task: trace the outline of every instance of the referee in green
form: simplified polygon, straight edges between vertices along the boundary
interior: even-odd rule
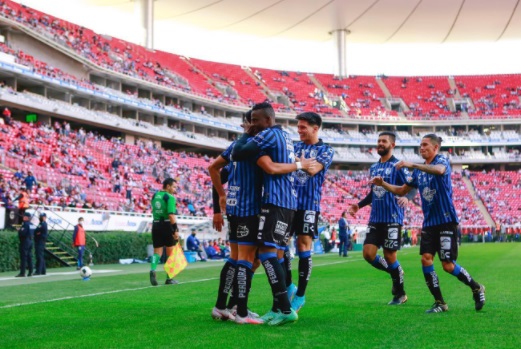
[[[179,239],[179,233],[176,218],[176,200],[174,196],[177,182],[172,178],[168,178],[163,181],[163,189],[155,193],[151,201],[153,221],[152,232],[152,237],[154,252],[151,263],[150,281],[153,286],[159,285],[156,278],[156,267],[165,246],[167,258],[172,254],[173,250]],[[177,281],[167,277],[165,284],[177,284]]]

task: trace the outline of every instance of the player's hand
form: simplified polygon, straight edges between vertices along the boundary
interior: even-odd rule
[[[221,232],[224,225],[223,215],[220,213],[214,213],[213,218],[213,227],[216,231]]]
[[[396,197],[398,205],[403,208],[405,208],[408,204],[409,202],[408,198],[404,197]]]
[[[382,177],[380,176],[376,176],[372,178],[371,178],[369,182],[371,184],[377,185],[378,186],[382,186],[384,181]]]
[[[353,205],[350,205],[348,209],[348,213],[353,217],[356,217],[356,213],[358,212],[359,208],[360,207],[356,204],[351,204]]]
[[[247,130],[246,133],[251,136],[255,136],[263,130],[263,129],[258,126],[252,125],[250,125]]]
[[[219,196],[219,204],[221,211],[222,214],[226,214],[226,197],[224,194],[223,196]]]
[[[404,167],[413,169],[413,163],[407,161],[401,160],[395,164],[396,169],[400,169]]]
[[[174,239],[177,240],[179,239],[179,231],[177,231],[173,233]]]
[[[315,158],[307,158],[303,157],[301,158],[296,158],[297,161],[301,161],[300,162],[302,166],[302,170],[303,170],[309,173],[312,173],[315,169],[318,163],[317,162]]]

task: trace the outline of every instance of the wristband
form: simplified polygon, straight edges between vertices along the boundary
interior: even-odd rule
[[[171,223],[172,229],[174,233],[178,231],[178,228],[177,223],[173,223],[172,225]]]
[[[301,170],[302,168],[302,163],[300,162],[296,162],[296,164],[297,170]]]

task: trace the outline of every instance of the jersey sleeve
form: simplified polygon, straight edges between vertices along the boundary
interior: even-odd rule
[[[232,142],[228,148],[221,153],[221,155],[229,164],[231,161],[231,154],[234,146],[236,142]]]
[[[273,130],[272,130],[268,128],[264,130],[248,141],[254,142],[262,151],[265,151],[271,148],[275,148],[275,141],[276,143],[275,136]]]
[[[407,175],[405,184],[409,186],[414,188],[418,188],[418,176],[420,171],[416,169],[415,169],[410,176],[408,176]]]
[[[167,213],[168,215],[177,213],[176,208],[176,200],[174,196],[170,195],[166,195],[168,201],[167,202]]]
[[[333,159],[334,153],[333,149],[329,146],[325,146],[327,147],[322,147],[319,151],[316,158],[317,162],[318,162],[323,165],[324,169],[324,171],[327,171],[331,164]]]
[[[449,160],[446,156],[442,155],[438,155],[433,163],[433,165],[441,165],[445,166],[446,170],[444,174],[445,175],[451,175],[451,168]]]
[[[397,171],[396,182],[395,184],[399,186],[404,185],[402,184],[407,184],[407,178],[412,176],[412,172],[408,168],[404,167]]]

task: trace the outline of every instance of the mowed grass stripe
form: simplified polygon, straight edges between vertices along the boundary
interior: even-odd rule
[[[417,248],[404,249],[399,258],[405,270],[406,288],[410,298],[408,303],[399,307],[389,307],[391,282],[388,275],[376,270],[363,261],[359,252],[340,260],[337,254],[314,257],[315,267],[306,293],[307,303],[299,314],[300,318],[297,323],[277,328],[265,326],[240,326],[233,323],[213,321],[209,314],[215,302],[220,268],[209,267],[185,270],[178,278],[183,284],[171,287],[148,287],[147,265],[130,267],[135,271],[141,268],[143,274],[103,275],[88,282],[69,280],[0,288],[0,302],[8,295],[8,303],[23,303],[19,299],[45,299],[60,298],[59,291],[66,292],[63,297],[125,289],[143,288],[137,292],[118,292],[95,297],[76,298],[66,301],[0,309],[0,328],[1,346],[7,348],[205,348],[213,347],[232,348],[266,348],[275,347],[332,348],[516,348],[521,346],[518,332],[521,286],[516,276],[521,267],[521,244],[475,244],[462,246],[459,261],[477,280],[487,285],[487,304],[482,312],[475,312],[470,290],[452,276],[444,273],[438,260],[435,265],[439,275],[442,289],[450,308],[448,313],[428,315],[423,312],[432,304],[432,297],[425,286]],[[249,305],[255,311],[263,313],[271,306],[271,293],[261,267],[254,279]],[[297,263],[293,263],[293,281],[297,281]],[[203,279],[214,279],[190,284],[185,282]],[[11,295],[11,290],[19,295]]]

